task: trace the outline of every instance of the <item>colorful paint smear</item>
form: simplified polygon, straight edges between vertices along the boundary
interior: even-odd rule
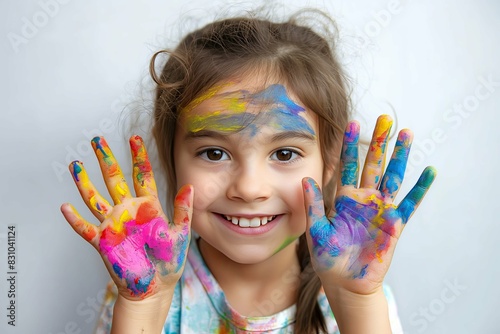
[[[282,250],[290,244],[295,241],[300,237],[298,236],[290,236],[286,238],[282,243],[273,253],[273,255],[276,254]]]
[[[106,141],[103,137],[94,137],[91,142],[101,167],[110,194],[115,204],[121,203],[122,199],[127,196],[130,192],[120,167]]]
[[[361,185],[376,188],[380,181],[380,171],[385,166],[385,162],[387,146],[387,141],[393,121],[389,115],[381,115],[378,119],[374,130],[371,143],[368,152],[363,171],[361,179]]]
[[[278,130],[285,131],[289,130],[304,132],[315,136],[315,132],[306,120],[300,114],[306,111],[303,107],[293,102],[287,94],[285,87],[279,84],[274,84],[261,91],[254,93],[245,90],[216,94],[223,86],[213,88],[194,101],[183,110],[183,114],[186,119],[187,131],[193,133],[207,129],[229,134],[246,129],[250,130],[250,136],[255,135],[260,127],[266,125]],[[210,111],[203,114],[192,111],[206,101],[210,102]]]
[[[383,178],[380,187],[381,191],[387,196],[393,198],[399,189],[403,180],[413,136],[409,130],[403,130],[399,133],[393,154]]]
[[[378,161],[383,164],[387,146],[387,139],[393,122],[391,118],[387,115],[381,115],[377,120],[373,135],[373,138],[369,149],[372,157],[371,160],[374,161]]]
[[[107,214],[110,209],[109,203],[99,195],[97,193],[88,176],[88,175],[83,167],[83,164],[79,161],[73,161],[70,167],[74,180],[78,186],[78,187],[83,198],[88,200],[89,205],[91,210],[94,210],[103,216]]]
[[[184,264],[190,237],[189,215],[192,198],[192,190],[189,185],[180,189],[174,203],[175,212],[173,224],[169,224],[164,218],[161,207],[156,200],[157,196],[150,164],[142,140],[138,135],[130,139],[134,165],[134,184],[138,192],[138,198],[129,197],[127,202],[113,208],[97,193],[81,163],[77,161],[73,162],[70,168],[81,195],[94,213],[100,213],[103,217],[103,228],[100,232],[98,247],[102,256],[108,260],[116,275],[125,282],[132,295],[143,296],[151,291],[154,286],[155,277],[179,272]],[[118,164],[103,137],[96,137],[91,141],[100,163],[103,175],[111,195],[116,200],[128,193],[128,187]],[[73,225],[86,240],[91,241],[96,235],[97,228],[81,219]],[[146,197],[140,195],[155,195]]]
[[[136,135],[130,139],[130,144],[132,152],[133,158],[133,172],[135,179],[135,183],[143,187],[147,186],[145,184],[151,183],[152,173],[152,168],[148,158],[147,153],[145,148],[141,137]]]
[[[335,206],[335,215],[328,219],[324,214],[322,196],[318,187],[313,183],[309,183],[306,188],[306,192],[312,192],[315,199],[315,204],[309,207],[308,215],[313,222],[309,231],[313,246],[313,253],[315,260],[320,268],[327,270],[333,267],[342,256],[342,263],[347,259],[347,269],[352,274],[352,278],[362,278],[366,275],[369,264],[375,260],[382,261],[382,257],[387,251],[391,245],[391,239],[395,234],[395,225],[400,218],[396,214],[393,206],[384,203],[383,198],[378,198],[374,195],[355,200],[347,196],[342,196],[336,199]]]
[[[437,175],[437,170],[433,167],[430,166],[425,168],[425,169],[420,176],[416,184],[405,197],[398,207],[398,210],[402,218],[404,224],[406,224],[416,209],[418,205],[422,200],[428,190],[435,179]]]
[[[160,215],[155,206],[148,202],[144,202],[140,206],[134,219],[124,210],[119,220],[102,231],[99,247],[103,255],[107,258],[118,277],[126,281],[128,289],[135,295],[147,294],[150,290],[158,267],[161,275],[167,275],[171,272],[179,272],[184,262],[185,253],[187,250],[189,231],[187,227],[180,232],[171,230],[168,223]]]
[[[408,130],[403,130],[399,133],[394,152],[382,180],[379,192],[372,189],[351,189],[350,193],[345,190],[335,199],[335,214],[327,219],[324,213],[323,201],[319,186],[310,178],[304,184],[304,190],[309,201],[308,218],[312,222],[309,231],[313,246],[313,258],[320,270],[330,270],[340,261],[346,265],[353,278],[364,278],[373,263],[382,262],[384,254],[393,246],[392,239],[396,237],[401,229],[401,224],[405,224],[416,209],[434,180],[436,173],[434,168],[429,167],[424,171],[414,187],[397,207],[392,201],[402,183],[412,141],[412,133]],[[356,185],[357,179],[357,144],[360,129],[351,123],[345,134],[343,151],[341,156],[343,166],[341,180],[343,185]],[[374,138],[367,158],[373,164],[382,163],[385,158],[386,142],[391,123],[390,117],[380,117],[374,132]]]
[[[358,122],[350,122],[345,132],[344,136],[344,140],[342,150],[342,162],[341,179],[342,185],[349,185],[356,186],[358,182],[359,167],[358,158],[358,147],[360,128]]]

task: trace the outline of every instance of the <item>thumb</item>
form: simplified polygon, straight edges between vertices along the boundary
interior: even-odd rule
[[[302,180],[305,210],[307,219],[307,232],[317,221],[326,219],[325,214],[323,197],[319,186],[314,179],[307,177]]]
[[[194,189],[192,185],[185,185],[180,188],[175,198],[174,203],[174,217],[173,215],[174,224],[179,227],[185,227],[182,225],[186,225],[189,227],[191,223],[193,208]]]

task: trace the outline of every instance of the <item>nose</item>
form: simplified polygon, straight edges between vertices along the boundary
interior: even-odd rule
[[[257,202],[264,201],[270,197],[272,193],[272,186],[269,177],[269,172],[266,171],[264,167],[260,167],[254,163],[250,163],[238,167],[232,174],[231,180],[227,190],[227,197],[233,200],[248,202]]]

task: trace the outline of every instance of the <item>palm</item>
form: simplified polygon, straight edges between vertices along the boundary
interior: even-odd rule
[[[172,286],[181,275],[190,238],[190,208],[192,200],[190,186],[180,190],[175,203],[174,223],[168,222],[159,203],[152,171],[141,139],[137,136],[130,139],[134,165],[134,187],[138,197],[132,197],[119,167],[103,138],[94,138],[93,145],[100,163],[106,185],[116,206],[111,206],[97,191],[90,181],[81,163],[76,161],[71,164],[70,168],[82,197],[92,212],[102,223],[98,226],[88,223],[70,206],[63,206],[63,213],[68,221],[77,232],[96,248],[101,255],[112,278],[123,296],[130,299],[139,299],[144,298],[165,286]]]
[[[359,133],[359,126],[355,123],[351,123],[346,135],[341,159],[342,163],[342,176],[332,212],[325,217],[321,193],[313,181],[305,182],[306,201],[310,202],[308,211],[310,223],[308,234],[309,245],[315,270],[323,281],[333,282],[340,284],[354,292],[369,293],[380,286],[387,271],[398,239],[406,223],[420,202],[435,176],[435,171],[431,168],[426,169],[415,186],[397,207],[393,202],[402,181],[411,143],[411,133],[407,130],[402,130],[399,135],[395,150],[385,174],[381,176],[385,154],[385,146],[391,123],[386,119],[379,119],[361,179],[361,186],[357,188],[358,178],[357,140]]]
[[[189,241],[189,229],[187,225],[170,225],[162,213],[156,198],[149,198],[144,201],[140,199],[127,199],[117,210],[113,209],[113,214],[100,225],[100,236],[98,242],[98,250],[103,258],[109,271],[115,282],[122,290],[126,290],[134,296],[146,294],[157,289],[158,285],[171,283],[176,281],[180,275]]]

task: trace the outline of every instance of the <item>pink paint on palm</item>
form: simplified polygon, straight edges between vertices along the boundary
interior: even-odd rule
[[[107,227],[102,233],[100,243],[100,248],[102,252],[108,259],[118,277],[126,279],[127,286],[134,296],[148,293],[153,285],[156,271],[155,260],[171,263],[173,259],[173,251],[176,243],[169,237],[168,230],[168,224],[162,217],[155,217],[159,213],[150,203],[143,203],[139,208],[136,218],[117,225],[118,229],[114,226]]]

